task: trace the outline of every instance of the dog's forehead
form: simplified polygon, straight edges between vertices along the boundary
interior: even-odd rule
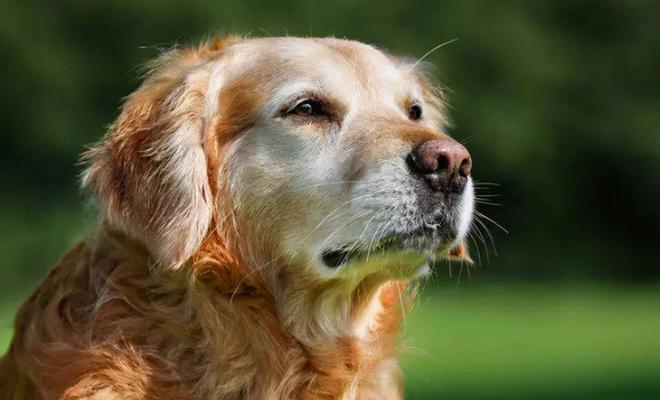
[[[360,42],[343,39],[331,38],[308,38],[286,37],[255,39],[249,42],[253,47],[255,53],[287,63],[301,63],[311,65],[327,64],[327,63],[343,65],[355,68],[366,66],[372,67],[395,68],[392,58],[387,56],[381,51],[372,46]]]
[[[233,54],[235,71],[243,78],[249,74],[255,82],[268,83],[280,86],[298,82],[305,82],[318,85],[329,90],[349,90],[354,94],[366,93],[383,95],[389,92],[397,92],[409,91],[414,82],[407,68],[397,59],[367,44],[343,39],[329,38],[306,38],[284,37],[282,38],[264,38],[248,40],[237,47]]]

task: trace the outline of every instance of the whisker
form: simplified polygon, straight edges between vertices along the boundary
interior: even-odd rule
[[[386,191],[377,191],[379,192],[372,193],[365,195],[352,198],[346,201],[338,206],[331,212],[327,215],[311,230],[306,235],[309,236],[322,226],[324,223],[345,206],[350,203],[354,201],[366,198],[372,198]]]
[[[314,258],[320,255],[320,252],[322,252],[325,245],[327,243],[333,239],[344,229],[352,223],[358,219],[374,211],[370,210],[357,214],[350,218],[345,223],[334,229],[328,237],[322,242],[317,251]]]
[[[469,231],[468,236],[474,245],[475,248],[477,253],[478,263],[479,264],[481,265],[482,264],[482,260],[480,251],[477,240],[475,238],[473,233]]]
[[[476,215],[475,217],[475,221],[484,228],[488,236],[495,255],[496,256],[498,255],[493,237],[490,231],[483,221],[481,221]]]
[[[408,72],[412,70],[421,62],[427,57],[437,50],[458,40],[459,39],[455,38],[448,41],[442,43],[434,47],[428,51],[414,63],[408,68]]]
[[[481,217],[492,223],[500,229],[505,233],[508,234],[509,232],[501,225],[495,221],[484,214],[476,210],[474,210],[474,213],[480,217]]]
[[[466,263],[465,263],[462,261],[460,262],[463,264],[465,264],[466,271],[468,276],[468,278],[471,282],[472,280],[470,269],[471,268],[470,264]]]
[[[458,277],[457,280],[457,286],[461,285],[460,284],[464,264],[461,262],[460,264]]]
[[[475,203],[481,204],[489,206],[501,207],[501,204],[488,201],[481,200],[477,199],[475,199]]]
[[[360,234],[357,238],[353,240],[351,244],[348,247],[348,251],[354,251],[359,247],[362,242],[362,240],[367,233],[373,222],[377,218],[381,215],[380,210],[377,210],[367,221],[364,226]]]
[[[325,186],[342,185],[356,183],[362,183],[366,185],[372,185],[380,183],[386,181],[385,177],[366,181],[358,180],[344,180],[325,182],[320,182],[312,184],[299,186],[295,186],[295,190],[304,190],[308,189],[321,187]]]
[[[489,252],[485,237],[481,231],[478,225],[473,224],[474,232],[483,244],[486,254],[486,258],[489,263],[490,261]],[[476,217],[473,221],[477,221]]]
[[[469,135],[469,136],[460,141],[459,142],[459,143],[464,145],[467,144],[472,141],[472,139],[476,136],[472,135]]]
[[[387,230],[392,222],[392,220],[389,220],[386,224],[377,229],[372,237],[371,241],[369,243],[368,247],[366,260],[368,261],[370,256],[371,251],[373,247],[375,237],[378,235],[378,239],[375,242],[376,244],[383,238],[387,231]]]

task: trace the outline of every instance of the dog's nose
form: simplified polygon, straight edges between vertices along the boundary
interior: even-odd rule
[[[448,192],[461,191],[465,186],[467,182],[466,178],[470,175],[472,164],[470,154],[464,146],[452,139],[441,139],[427,141],[422,143],[409,154],[409,162],[413,170],[422,175],[434,191],[443,191]]]

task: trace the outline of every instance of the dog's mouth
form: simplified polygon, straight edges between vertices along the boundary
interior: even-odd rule
[[[366,261],[371,257],[377,257],[385,254],[397,252],[406,252],[424,254],[429,258],[433,258],[437,255],[448,250],[449,245],[455,240],[455,234],[441,231],[435,227],[424,227],[409,233],[401,234],[390,234],[379,240],[374,244],[369,246],[359,245],[348,245],[337,248],[328,249],[323,252],[322,257],[323,263],[330,268],[337,268],[349,263],[358,262],[362,260]]]
[[[336,268],[348,263],[350,261],[354,261],[361,258],[368,258],[372,253],[377,254],[400,249],[404,238],[397,236],[390,236],[380,240],[373,246],[366,249],[354,246],[347,246],[335,249],[329,249],[323,252],[322,258],[325,265],[332,268]]]

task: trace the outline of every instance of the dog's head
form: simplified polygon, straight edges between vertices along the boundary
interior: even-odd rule
[[[172,268],[184,264],[210,235],[218,235],[249,268],[267,268],[267,262],[294,268],[306,268],[318,276],[356,276],[384,270],[410,277],[427,258],[453,254],[468,259],[463,241],[470,224],[474,199],[470,174],[472,161],[465,148],[445,134],[441,94],[414,65],[357,42],[333,39],[270,38],[260,39],[228,38],[207,43],[197,48],[171,51],[157,60],[144,84],[124,102],[123,111],[103,142],[85,155],[89,166],[82,181],[95,192],[103,208],[105,223],[143,242],[158,263]]]

